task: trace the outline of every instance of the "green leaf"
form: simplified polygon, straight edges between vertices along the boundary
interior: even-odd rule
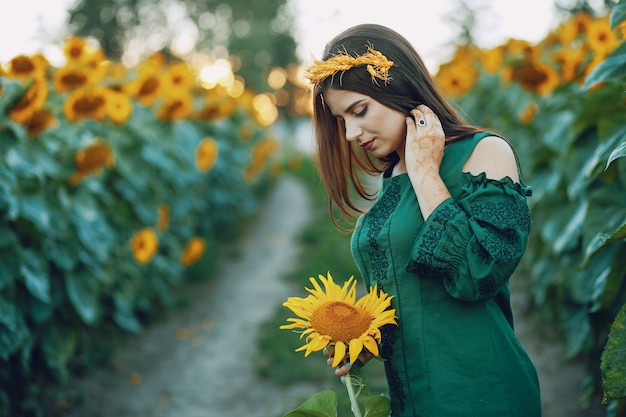
[[[603,399],[603,403],[607,402],[609,398],[616,399],[626,397],[626,305],[624,305],[617,315],[609,331],[607,342],[601,356],[601,361],[602,383],[605,394]]]
[[[595,279],[592,292],[592,304],[589,311],[593,313],[603,309],[608,308],[614,301],[619,294],[619,291],[626,279],[626,263],[622,260],[626,259],[626,244],[622,244],[616,252],[610,264],[610,267],[606,274],[603,274]]]
[[[314,395],[308,399],[300,406],[298,408],[287,413],[282,417],[337,417],[337,405],[336,394],[330,390],[325,390]]]
[[[25,321],[20,312],[12,303],[0,297],[0,359],[6,360],[12,354],[27,343],[31,336]]]
[[[68,273],[65,280],[66,288],[69,298],[79,315],[85,323],[90,324],[95,323],[99,315],[99,296],[100,294],[98,281],[86,271],[82,270],[75,273]]]
[[[611,11],[610,18],[610,25],[613,30],[622,22],[626,19],[626,1],[621,1],[614,5]]]
[[[115,323],[123,329],[133,333],[141,332],[141,325],[134,313],[132,307],[132,302],[120,294],[115,294],[114,297],[115,312],[113,316]]]
[[[2,94],[0,94],[0,115],[4,115],[8,112],[7,110],[13,107],[17,102],[24,94],[30,85],[30,83],[23,83],[16,80],[9,79],[4,77],[0,77],[0,85],[2,88]]]
[[[598,83],[623,78],[626,73],[626,42],[624,42],[615,50],[604,61],[597,65],[587,77],[583,88],[587,89]]]
[[[388,417],[391,409],[390,400],[387,396],[380,396],[372,397],[368,399],[365,405],[365,412],[364,417]]]
[[[39,232],[43,234],[46,234],[50,228],[51,220],[45,199],[42,193],[40,192],[33,194],[20,195],[20,215],[34,224]]]
[[[564,354],[566,359],[571,359],[590,348],[592,343],[592,331],[587,308],[572,305],[563,307],[562,318],[565,334],[565,346]]]
[[[609,156],[606,163],[605,170],[608,169],[609,165],[615,160],[622,157],[626,156],[626,137],[623,142],[614,149]]]
[[[42,348],[48,365],[56,374],[58,378],[62,381],[66,380],[69,376],[67,368],[67,363],[71,358],[75,351],[77,343],[77,339],[76,335],[73,331],[64,329],[62,330],[55,326],[48,326],[44,332],[42,342]]]
[[[20,268],[20,272],[24,280],[26,287],[31,295],[41,301],[47,303],[51,302],[50,293],[50,284],[48,276],[47,264],[44,261],[39,253],[29,249],[23,250],[23,263]]]

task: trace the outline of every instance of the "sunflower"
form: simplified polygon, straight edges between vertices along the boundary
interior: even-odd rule
[[[508,67],[506,67],[502,73],[502,77],[505,82],[518,82],[526,91],[536,93],[539,95],[547,95],[560,85],[561,80],[557,71],[551,66],[537,59],[527,58],[515,63]]]
[[[46,80],[40,77],[36,77],[19,101],[11,108],[8,115],[10,119],[19,123],[26,124],[29,122],[34,113],[42,109],[48,97],[49,92]]]
[[[193,96],[184,90],[178,90],[175,92],[167,95],[163,100],[156,112],[158,120],[172,121],[184,119],[186,117],[193,111]]]
[[[314,278],[310,278],[313,289],[305,288],[310,294],[306,298],[290,297],[283,305],[301,318],[287,318],[290,323],[279,327],[288,330],[302,329],[301,338],[306,336],[306,343],[295,351],[305,351],[305,357],[330,345],[334,345],[335,354],[332,366],[337,367],[347,354],[353,364],[365,347],[374,357],[379,355],[378,345],[381,339],[380,327],[389,324],[396,324],[395,309],[389,309],[393,297],[378,291],[377,286],[371,287],[368,293],[356,302],[356,281],[352,275],[341,287],[334,282],[330,272],[326,277],[318,275],[319,280],[323,283],[325,292]]]
[[[127,121],[132,114],[133,106],[130,98],[122,92],[109,89],[107,94],[106,109],[108,117],[116,124],[121,124]]]
[[[188,266],[196,262],[201,258],[204,253],[206,245],[204,239],[197,237],[190,240],[185,247],[180,259],[180,263],[185,266]]]
[[[103,121],[107,114],[107,104],[108,90],[102,87],[92,87],[94,88],[79,89],[72,92],[63,105],[63,111],[67,119],[71,121],[79,121],[85,118],[91,118],[99,121]]]
[[[151,228],[147,227],[135,233],[132,237],[130,243],[136,261],[142,264],[148,263],[156,253],[158,249],[158,238],[155,232]]]
[[[194,86],[195,82],[195,77],[193,71],[190,67],[186,62],[178,62],[168,67],[166,76],[168,80],[169,85],[174,88],[178,88],[188,90]]]
[[[164,203],[160,203],[157,209],[158,214],[156,227],[158,231],[162,233],[166,231],[169,225],[170,217],[170,206]]]
[[[57,121],[52,110],[48,109],[39,109],[34,112],[26,124],[27,129],[29,137],[31,138],[36,136],[55,125]]]
[[[267,160],[279,147],[278,141],[272,138],[267,138],[256,145],[252,150],[252,159],[250,164],[245,171],[245,175],[246,179],[251,180],[259,174],[263,168]]]
[[[218,144],[214,139],[210,138],[204,138],[199,144],[196,149],[195,156],[196,162],[196,166],[197,170],[201,172],[205,172],[211,169],[215,163],[217,159],[218,155]]]
[[[53,77],[53,83],[55,91],[59,93],[63,93],[69,91],[88,86],[94,82],[93,76],[94,72],[92,68],[80,65],[69,65],[65,67],[57,69]]]
[[[90,54],[86,39],[77,36],[73,36],[66,39],[64,43],[63,49],[63,53],[68,62],[85,62]]]
[[[136,78],[132,80],[124,86],[124,90],[129,96],[133,97],[146,106],[150,106],[156,102],[162,95],[166,88],[160,69],[161,68],[155,68],[155,66],[146,64],[140,71]]]
[[[522,111],[519,117],[520,121],[523,125],[527,125],[530,124],[539,110],[537,103],[533,102],[529,102],[526,106]]]
[[[617,32],[611,29],[611,28],[608,16],[604,18],[599,18],[591,21],[587,29],[587,34],[586,39],[588,48],[594,52],[601,53],[614,50],[620,43]]]
[[[18,55],[9,61],[8,66],[7,77],[16,78],[22,81],[24,81],[32,77],[36,78],[40,78],[45,76],[46,69],[50,66],[48,62],[40,53],[32,56],[22,55]]]
[[[479,74],[476,65],[478,51],[474,48],[466,45],[457,48],[455,55],[451,61],[441,65],[436,75],[436,79],[443,91],[448,95],[452,97],[459,97],[465,94],[474,86]]]
[[[98,139],[86,147],[78,151],[75,156],[75,163],[77,170],[69,179],[68,181],[70,185],[74,185],[81,181],[85,177],[92,174],[100,172],[104,166],[111,168],[115,165],[114,154],[112,148],[102,140]]]

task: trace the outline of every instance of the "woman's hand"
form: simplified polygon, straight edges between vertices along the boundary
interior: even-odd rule
[[[349,357],[348,353],[335,369],[335,376],[343,376],[347,374],[350,370],[353,364],[349,364]],[[334,350],[332,346],[329,348],[324,348],[323,353],[327,358],[327,364],[331,367],[334,360]],[[369,352],[364,350],[359,354],[358,359],[362,364],[361,366],[365,364],[371,360],[374,356]]]
[[[433,111],[425,105],[420,105],[411,111],[413,118],[407,117],[407,133],[405,149],[405,161],[407,172],[417,174],[421,176],[433,171],[438,174],[442,159],[445,142],[445,135],[443,131],[441,123]]]
[[[406,117],[407,131],[405,150],[405,166],[418,200],[423,218],[427,219],[432,212],[444,201],[450,198],[450,194],[439,173],[440,168],[443,158],[445,142],[445,135],[440,121],[433,111],[425,105],[420,105],[411,111],[412,117]]]

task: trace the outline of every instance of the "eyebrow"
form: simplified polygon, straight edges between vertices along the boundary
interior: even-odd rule
[[[367,100],[365,99],[360,99],[350,104],[343,112],[344,113],[348,113],[352,111],[354,107]],[[331,112],[331,115],[334,117],[339,117],[338,115]]]

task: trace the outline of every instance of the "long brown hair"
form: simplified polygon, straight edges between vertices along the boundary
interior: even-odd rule
[[[434,82],[420,56],[411,44],[402,35],[387,27],[374,24],[361,24],[348,29],[337,36],[326,45],[322,60],[326,60],[340,52],[346,52],[353,56],[365,54],[369,45],[395,63],[389,71],[390,82],[374,82],[365,67],[356,67],[325,79],[313,86],[313,120],[316,142],[316,165],[329,199],[329,211],[333,222],[337,228],[344,230],[338,223],[334,208],[338,208],[341,215],[353,219],[366,210],[353,200],[358,196],[366,200],[373,200],[378,192],[368,191],[361,174],[379,174],[397,162],[398,157],[395,153],[384,159],[372,159],[364,152],[346,140],[344,128],[324,103],[323,94],[329,88],[349,90],[369,96],[384,105],[408,115],[411,109],[423,103],[431,108],[440,120],[448,143],[484,130],[466,122],[446,99]]]

